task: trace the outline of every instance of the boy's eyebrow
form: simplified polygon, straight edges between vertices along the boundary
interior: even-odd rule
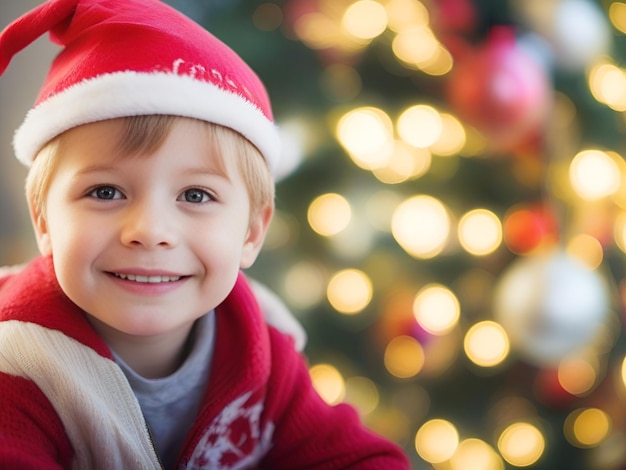
[[[83,168],[76,172],[76,176],[81,176],[86,174],[102,172],[111,172],[116,170],[116,165],[110,164],[93,164],[95,165],[90,165]]]
[[[183,171],[183,174],[194,175],[199,175],[216,176],[223,177],[227,179],[230,179],[226,171],[222,170],[221,168],[213,167],[197,167],[193,168],[190,168]]]
[[[183,170],[182,174],[192,176],[196,175],[217,176],[230,180],[228,172],[216,166],[205,166],[201,167],[191,167]],[[120,171],[115,164],[93,164],[85,167],[76,172],[75,177],[86,175],[93,173],[110,172]]]

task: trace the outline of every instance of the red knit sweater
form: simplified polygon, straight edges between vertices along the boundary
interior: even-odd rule
[[[20,273],[0,279],[0,447],[0,468],[41,469],[64,468],[161,468],[138,404],[122,372],[113,361],[110,350],[92,328],[82,312],[62,292],[56,280],[50,258],[37,258]],[[347,405],[329,406],[318,396],[311,384],[305,361],[294,349],[290,339],[265,323],[245,277],[241,274],[232,292],[216,312],[217,332],[211,375],[202,407],[186,439],[178,468],[235,469],[335,469],[386,470],[409,469],[408,461],[397,446],[379,437],[362,426],[355,411]]]

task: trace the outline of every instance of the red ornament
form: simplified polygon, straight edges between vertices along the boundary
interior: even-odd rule
[[[560,383],[558,376],[558,369],[545,369],[539,371],[535,379],[534,386],[534,392],[538,400],[551,407],[556,408],[566,408],[578,398],[566,391]]]
[[[509,151],[541,127],[548,112],[551,95],[551,87],[545,72],[536,60],[517,45],[513,30],[505,25],[493,28],[485,44],[478,48],[470,49],[457,59],[447,84],[446,95],[452,109],[468,124],[475,127],[488,138],[491,149],[495,151]]]
[[[431,22],[438,33],[468,34],[475,31],[477,24],[477,14],[475,6],[471,0],[436,0],[431,7],[431,13],[432,17]]]
[[[550,243],[555,243],[558,239],[558,228],[556,217],[550,209],[540,204],[538,205],[528,205],[520,206],[511,211],[505,216],[503,226],[504,241],[508,248],[513,252],[519,254],[526,254],[540,246],[544,246]]]

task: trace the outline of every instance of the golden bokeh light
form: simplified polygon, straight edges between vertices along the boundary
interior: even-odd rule
[[[426,61],[420,64],[420,69],[427,74],[435,77],[444,75],[451,71],[454,62],[451,53],[441,44],[439,44],[434,54],[429,61]]]
[[[343,39],[339,25],[331,18],[321,13],[313,12],[302,16],[297,20],[293,26],[296,36],[311,49],[326,49],[342,42]]]
[[[425,360],[424,350],[420,343],[415,338],[405,335],[401,335],[391,340],[385,349],[384,356],[384,360],[385,366],[389,373],[398,378],[410,378],[415,376],[422,370]]]
[[[345,383],[346,392],[344,400],[348,403],[352,404],[359,412],[362,415],[366,415],[375,411],[379,404],[380,400],[380,396],[378,388],[373,381],[366,377],[355,376],[347,379]]]
[[[440,139],[443,129],[443,125],[441,116],[437,110],[431,106],[421,104],[411,106],[402,112],[398,118],[397,123],[397,131],[400,137],[407,143],[412,146],[419,148],[428,148]]]
[[[423,424],[416,433],[415,440],[415,448],[419,455],[427,462],[434,464],[445,462],[453,457],[459,445],[459,435],[455,426],[448,421],[441,419],[432,419]]]
[[[510,341],[503,327],[499,324],[493,321],[483,321],[473,325],[467,332],[464,339],[464,349],[467,356],[472,362],[481,367],[493,367],[502,363],[508,356],[510,349]]]
[[[572,411],[565,420],[563,431],[566,438],[570,444],[580,448],[586,448],[595,447],[602,443],[609,435],[612,429],[612,421],[606,412],[597,408],[589,407],[591,408],[582,408]]]
[[[346,31],[357,39],[370,40],[378,36],[384,32],[387,27],[387,12],[384,6],[373,0],[358,0],[347,8],[342,19],[342,26]]]
[[[399,60],[405,64],[413,68],[421,68],[422,65],[431,63],[438,53],[440,46],[439,42],[429,27],[425,26],[417,26],[405,29],[397,33],[392,42],[392,51]]]
[[[539,429],[535,426],[526,422],[516,422],[507,427],[500,435],[498,439],[498,448],[503,458],[508,462],[513,465],[521,467],[532,465],[540,459],[545,449],[545,438]]]
[[[596,369],[589,361],[579,357],[573,357],[565,359],[559,363],[558,370],[558,380],[563,389],[573,395],[582,396],[591,391],[598,379]]]
[[[460,220],[458,226],[458,232],[459,242],[467,252],[473,255],[480,256],[488,255],[497,249],[500,245],[503,239],[502,224],[498,217],[491,211],[484,209],[475,209],[465,214]]]
[[[570,255],[580,260],[591,269],[595,269],[601,265],[604,257],[604,250],[599,240],[591,235],[585,234],[579,234],[571,239],[566,246],[566,252]]]
[[[357,166],[369,170],[385,166],[392,155],[394,148],[394,138],[393,123],[387,114],[379,108],[371,107],[363,107],[352,110],[341,117],[336,128],[336,134],[339,142],[347,152]]]
[[[458,300],[454,293],[444,286],[437,284],[429,284],[420,289],[415,298],[413,304],[413,312],[416,320],[420,326],[430,333],[436,335],[442,335],[451,331],[458,323],[460,315],[460,305]]]
[[[423,27],[428,25],[429,21],[429,14],[428,10],[420,0],[388,0],[385,5],[388,19],[388,25],[391,30],[397,33],[409,28],[416,27]]]
[[[314,388],[326,403],[333,405],[342,401],[345,395],[345,384],[344,379],[340,372],[333,366],[328,364],[318,364],[311,367],[309,371]]]
[[[355,269],[347,269],[338,272],[330,279],[327,289],[327,295],[329,303],[339,312],[345,314],[355,314],[360,312],[368,305],[372,298],[373,294],[373,289],[372,282],[366,274],[359,270]]]
[[[593,95],[596,100],[607,105],[614,110],[622,112],[626,110],[626,73],[621,68],[609,63],[601,63],[593,66],[589,74],[589,87]]]
[[[429,150],[412,147],[402,141],[396,141],[393,152],[390,157],[386,162],[384,166],[372,169],[374,176],[380,181],[387,184],[397,184],[409,180],[418,178],[427,173],[431,165],[432,157]]]
[[[504,470],[504,464],[501,458],[491,446],[482,440],[474,438],[470,438],[461,441],[456,451],[450,460],[450,464],[451,470]]]
[[[321,268],[315,263],[304,261],[300,261],[288,269],[285,274],[283,284],[283,295],[288,304],[300,309],[306,309],[311,308],[319,304],[324,299],[326,283]]]
[[[446,247],[449,238],[451,221],[447,209],[439,200],[427,195],[418,195],[410,198],[401,203],[395,210],[392,217],[392,235],[402,248],[413,257],[426,259],[436,256]]]
[[[622,2],[615,1],[610,4],[608,11],[609,19],[613,26],[621,32],[626,34],[626,4]]]
[[[447,113],[441,113],[442,132],[438,140],[433,143],[429,148],[433,154],[441,156],[449,156],[458,154],[465,147],[467,138],[464,126],[455,116]]]
[[[613,234],[615,242],[621,251],[626,253],[626,213],[623,212],[618,215],[615,220],[614,226],[614,230]]]
[[[600,199],[611,195],[618,191],[621,183],[621,176],[620,169],[617,163],[613,160],[612,156],[600,150],[594,149],[588,149],[580,152],[574,157],[570,165],[569,170],[570,183],[578,196],[585,200],[591,201]]]
[[[347,227],[351,219],[352,210],[349,202],[341,195],[334,193],[329,193],[318,196],[309,206],[307,216],[311,228],[317,233],[323,236],[329,236],[336,235]]]

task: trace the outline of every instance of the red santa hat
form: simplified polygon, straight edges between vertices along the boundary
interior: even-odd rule
[[[280,154],[280,144],[267,93],[259,78],[235,52],[202,27],[179,12],[158,0],[49,0],[16,20],[0,33],[0,75],[4,72],[13,56],[46,32],[50,32],[50,40],[64,47],[53,62],[34,106],[16,132],[13,143],[17,158],[28,166],[39,150],[51,139],[69,129],[82,124],[124,116],[156,114],[168,114],[195,118],[228,127],[242,134],[260,150],[274,171]]]

